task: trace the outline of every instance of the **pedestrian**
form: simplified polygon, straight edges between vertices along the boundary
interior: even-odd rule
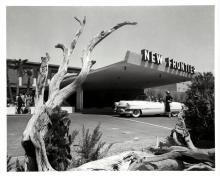
[[[17,98],[17,113],[20,114],[21,114],[21,108],[24,102],[23,101],[21,96],[21,92]]]
[[[26,95],[25,104],[25,108],[26,112],[24,113],[30,113],[31,112],[30,109],[32,99],[30,95],[28,94]]]
[[[171,116],[170,103],[171,103],[173,99],[172,96],[171,96],[169,91],[166,91],[165,107],[166,114],[167,114],[169,118],[173,117]]]

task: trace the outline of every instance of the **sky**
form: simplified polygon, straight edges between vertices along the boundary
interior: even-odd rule
[[[68,48],[74,35],[79,26],[73,17],[75,16],[81,19],[86,16],[87,21],[83,32],[79,39],[69,65],[73,67],[81,67],[81,63],[80,58],[83,50],[94,35],[98,34],[100,31],[108,29],[120,22],[127,21],[137,22],[137,26],[125,26],[115,32],[102,41],[93,51],[92,58],[97,61],[93,68],[98,68],[124,60],[127,49],[140,55],[141,49],[147,49],[161,54],[165,57],[171,57],[178,61],[182,61],[195,66],[196,70],[200,72],[214,71],[214,6],[130,6],[124,7],[120,6],[108,7],[101,6],[97,7],[93,6],[59,6],[48,7],[44,6],[25,7],[19,6],[10,6],[6,8],[7,54],[7,58],[14,59],[28,59],[29,61],[40,62],[40,59],[47,51],[51,57],[50,64],[60,64],[62,60],[62,51],[53,47],[58,43],[63,43]]]

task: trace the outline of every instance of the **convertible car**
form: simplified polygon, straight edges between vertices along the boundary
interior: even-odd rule
[[[129,115],[133,117],[139,117],[142,115],[165,115],[165,103],[163,102],[155,102],[143,100],[134,100],[132,101],[123,101],[115,102],[114,106],[115,104],[114,112],[118,113],[120,116]],[[177,102],[171,102],[170,105],[171,112],[173,115],[177,115],[184,107],[184,104]]]

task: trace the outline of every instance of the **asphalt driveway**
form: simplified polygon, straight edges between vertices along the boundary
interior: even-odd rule
[[[129,118],[121,117],[114,115],[108,115],[88,114],[74,113],[70,115],[71,117],[71,122],[70,131],[76,129],[81,131],[83,124],[85,128],[94,129],[101,122],[101,131],[103,132],[102,141],[109,143],[127,143],[130,141],[136,141],[147,140],[151,141],[155,139],[157,135],[159,138],[167,137],[170,133],[170,131],[174,126],[176,122],[176,119],[170,119],[166,117],[151,117]],[[22,133],[27,123],[31,116],[16,115],[18,116],[7,116],[7,154],[13,156],[20,156],[25,154],[21,146],[21,139]],[[80,137],[81,134],[77,135]]]

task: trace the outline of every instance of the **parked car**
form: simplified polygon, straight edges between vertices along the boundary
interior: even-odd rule
[[[142,115],[165,115],[165,103],[163,102],[155,102],[151,101],[143,100],[145,98],[141,97],[141,98],[139,97],[135,99],[137,100],[127,101],[123,100],[115,103],[114,106],[115,104],[114,112],[118,113],[120,116],[129,115],[133,117],[139,117]],[[179,112],[183,109],[185,105],[183,103],[175,102],[171,102],[170,105],[171,113],[174,115],[178,115]]]

